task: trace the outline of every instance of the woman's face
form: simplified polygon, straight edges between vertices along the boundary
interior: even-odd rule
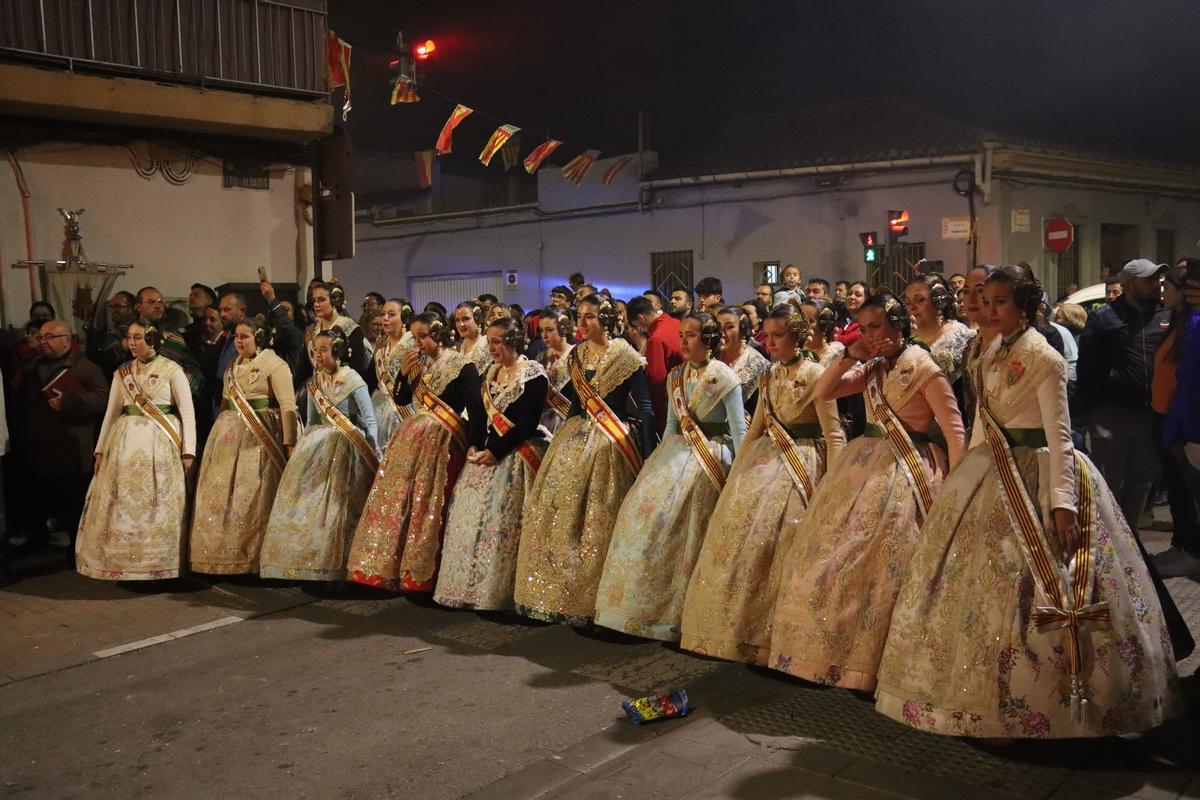
[[[312,302],[314,314],[320,319],[327,320],[334,318],[334,311],[328,290],[318,287],[312,291]]]
[[[935,323],[937,316],[932,304],[929,288],[923,283],[913,283],[904,288],[904,298],[907,309],[914,325],[922,327]]]
[[[857,315],[857,319],[863,331],[864,338],[870,346],[880,353],[891,353],[900,341],[901,333],[895,329],[888,323],[886,315],[883,309],[873,306],[862,308]]]
[[[846,299],[846,305],[848,310],[852,313],[856,313],[862,306],[866,299],[865,285],[856,283],[849,288]]]
[[[384,305],[381,317],[383,330],[388,336],[397,339],[403,336],[404,330],[402,307],[398,302],[393,301],[389,301]]]
[[[776,361],[785,362],[795,358],[796,354],[797,343],[790,333],[787,321],[769,316],[762,327],[766,338],[765,346],[772,359]]]
[[[132,324],[128,327],[126,338],[131,355],[136,359],[147,359],[154,355],[155,351],[147,342],[145,336],[145,329],[140,325]]]
[[[583,338],[599,343],[607,341],[607,333],[599,319],[599,307],[590,303],[581,303],[578,307],[578,316],[577,327]]]
[[[706,360],[710,354],[708,348],[704,345],[701,334],[701,322],[694,319],[683,319],[680,324],[680,345],[683,358],[694,363],[700,363]]]
[[[457,331],[462,338],[468,340],[476,338],[479,334],[479,327],[475,320],[474,314],[472,309],[467,307],[460,307],[454,311],[454,320]]]
[[[414,321],[410,326],[410,330],[413,335],[415,344],[421,353],[431,358],[435,358],[440,352],[441,346],[430,334],[430,330],[428,324],[420,321]]]
[[[818,311],[815,307],[808,305],[802,305],[800,309],[809,322],[809,334],[805,343],[805,347],[816,352],[824,347],[824,340],[817,324]]]
[[[548,347],[557,349],[562,343],[562,338],[559,334],[557,323],[555,319],[551,317],[541,317],[539,321],[539,328],[541,337],[543,341]]]
[[[628,321],[626,302],[618,300],[613,302],[617,310],[618,317],[624,327]]]
[[[333,352],[333,340],[329,337],[321,336],[316,338],[314,346],[315,364],[317,369],[331,374],[337,370],[338,364]]]
[[[750,320],[751,328],[754,330],[759,330],[760,322],[757,315],[757,307],[753,304],[747,304],[740,307],[746,313]]]
[[[237,325],[235,329],[234,338],[234,346],[237,353],[242,356],[248,358],[254,356],[257,352],[257,346],[255,342],[253,330],[249,326],[243,325]]]
[[[742,343],[739,328],[739,319],[737,315],[732,313],[723,313],[716,316],[722,330],[722,351],[732,354],[739,351]]]
[[[1184,303],[1184,296],[1182,290],[1169,280],[1162,281],[1162,295],[1165,309],[1177,311],[1182,310]]]
[[[984,282],[986,278],[985,272],[980,269],[972,269],[966,275],[963,294],[962,307],[963,315],[971,322],[983,327],[990,327],[982,304]]]
[[[516,359],[516,352],[505,343],[505,337],[503,329],[497,326],[487,328],[486,338],[489,354],[493,360],[504,366],[510,366]]]
[[[989,326],[995,328],[1003,338],[1007,338],[1014,334],[1021,328],[1024,318],[1014,299],[1013,292],[1013,284],[996,280],[985,283],[983,290],[983,304],[986,309]]]
[[[495,304],[489,310],[486,322],[489,324],[494,321],[504,319],[510,316],[507,307],[501,304]]]

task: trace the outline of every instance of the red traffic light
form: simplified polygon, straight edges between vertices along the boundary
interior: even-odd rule
[[[436,44],[433,40],[428,39],[421,43],[415,46],[413,52],[415,57],[419,60],[427,60],[436,50]]]
[[[888,227],[890,232],[897,235],[903,235],[908,233],[907,227],[910,220],[909,212],[906,210],[890,210],[888,216]]]

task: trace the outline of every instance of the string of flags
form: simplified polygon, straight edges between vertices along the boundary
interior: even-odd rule
[[[433,149],[414,153],[420,188],[431,187],[434,159],[452,152],[454,130],[469,116],[475,113],[474,109],[461,103],[457,103],[439,132]],[[329,89],[344,87],[342,119],[346,120],[351,109],[350,64],[352,47],[330,30],[326,34],[325,51],[326,59],[325,72]],[[499,152],[505,172],[512,170],[520,159],[521,128],[503,122],[493,131],[478,158],[486,168]],[[578,155],[561,168],[562,177],[576,186],[581,186],[602,153],[598,150],[588,149]],[[545,160],[564,144],[561,140],[548,139],[535,146],[521,162],[527,174],[535,175]],[[410,104],[422,101],[416,83],[409,75],[397,78],[390,94],[389,105]],[[603,187],[609,187],[620,172],[633,161],[633,156],[627,155],[618,159],[605,170],[601,180]]]

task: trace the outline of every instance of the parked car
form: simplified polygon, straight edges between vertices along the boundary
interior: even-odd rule
[[[1089,312],[1105,303],[1105,294],[1106,284],[1098,283],[1080,289],[1061,300],[1059,304],[1066,303],[1072,303],[1080,305]]]

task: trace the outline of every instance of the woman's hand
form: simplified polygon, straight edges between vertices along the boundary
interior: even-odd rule
[[[102,462],[103,457],[103,453],[94,453],[94,466],[93,473],[98,474],[100,470]]]
[[[846,352],[853,358],[859,361],[866,361],[874,356],[873,348],[866,342],[865,338],[860,338],[847,347]]]
[[[1082,544],[1082,534],[1075,511],[1063,508],[1057,508],[1052,511],[1053,523],[1060,542],[1063,546],[1068,556],[1078,549]]]
[[[195,456],[190,454],[184,454],[182,457],[182,463],[185,474],[189,474],[191,471],[195,460]]]
[[[402,354],[401,367],[401,371],[410,381],[414,380],[419,372],[420,364],[420,354],[418,350],[414,349],[408,349]]]
[[[474,454],[467,457],[471,462],[485,466],[493,466],[497,463],[495,457],[491,451],[487,449],[474,452]]]

